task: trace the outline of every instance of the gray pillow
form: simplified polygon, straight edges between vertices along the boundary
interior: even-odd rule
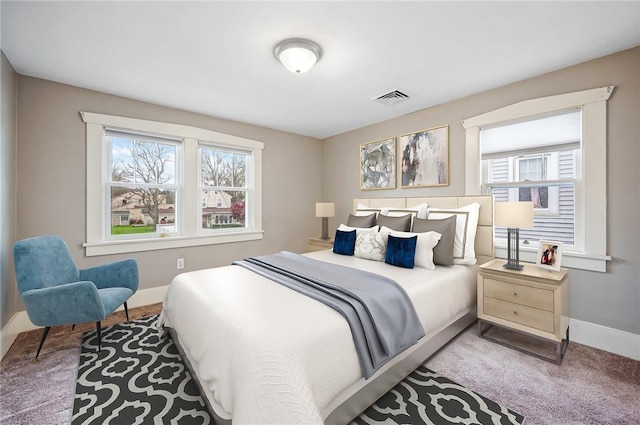
[[[411,221],[412,215],[408,214],[401,216],[386,216],[379,213],[376,224],[380,226],[385,226],[393,230],[405,232],[409,232],[411,227]]]
[[[440,240],[433,250],[433,256],[434,264],[439,265],[450,266],[454,266],[454,241],[456,230],[456,216],[452,216],[444,219],[424,219],[414,218],[412,232],[417,233],[421,233],[431,231],[439,232],[442,236]]]
[[[374,213],[364,216],[358,216],[350,214],[349,215],[347,223],[347,226],[361,228],[368,228],[372,227],[376,225],[376,213]]]

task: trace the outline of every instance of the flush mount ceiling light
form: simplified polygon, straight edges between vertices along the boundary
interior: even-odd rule
[[[321,54],[321,48],[315,43],[306,39],[294,38],[282,41],[275,46],[274,53],[275,57],[282,63],[284,67],[290,71],[298,74],[303,73],[311,69],[320,58]]]

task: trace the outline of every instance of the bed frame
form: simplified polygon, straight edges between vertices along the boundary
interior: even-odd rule
[[[344,425],[350,422],[422,364],[432,355],[465,329],[477,321],[477,314],[475,306],[469,311],[462,314],[437,330],[425,336],[415,345],[397,356],[368,380],[364,387],[355,385],[344,390],[322,413],[330,412],[325,418],[325,425]],[[423,197],[415,198],[362,198],[353,200],[353,212],[359,203],[373,209],[387,207],[401,210],[411,208],[426,202],[431,207],[445,209],[454,209],[477,202],[481,205],[475,244],[476,257],[479,265],[494,258],[493,239],[493,199],[492,195],[480,196],[466,196]],[[230,425],[232,421],[218,416],[210,404],[193,369],[184,352],[173,329],[169,328],[169,332],[189,370],[198,386],[205,402],[217,425]]]

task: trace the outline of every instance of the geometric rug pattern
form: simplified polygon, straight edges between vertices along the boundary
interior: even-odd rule
[[[205,425],[214,424],[196,384],[168,333],[161,332],[155,325],[158,315],[108,327],[102,330],[102,350],[98,354],[96,332],[83,334],[71,425],[143,425],[174,424]],[[522,425],[524,417],[426,368],[421,366],[353,421],[351,425],[468,424]]]
[[[505,425],[510,424],[523,424],[524,420],[523,416],[476,393],[421,365],[399,384],[378,400],[350,424],[366,425],[377,424],[381,425],[402,424],[434,424],[438,425],[453,424]]]
[[[97,344],[96,331],[88,332],[83,335],[71,425],[101,425],[184,424],[205,425],[214,423],[207,409],[196,385],[168,333],[162,334],[154,325],[158,315],[143,319],[115,325],[102,330],[102,347],[100,352],[96,352]]]

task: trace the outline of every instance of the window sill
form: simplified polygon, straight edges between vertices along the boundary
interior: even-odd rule
[[[151,239],[146,239],[122,241],[112,241],[92,243],[84,243],[83,245],[86,249],[86,256],[94,256],[116,254],[187,247],[208,245],[259,240],[263,238],[263,231],[248,231],[240,233],[212,234],[187,237],[183,236],[167,237],[159,237]]]
[[[600,272],[606,272],[607,262],[611,260],[611,256],[603,255],[586,254],[564,251],[562,255],[561,264],[562,267],[586,270]],[[537,257],[537,248],[520,247],[520,261],[530,263],[536,263]],[[495,244],[495,258],[507,258],[507,249],[506,245],[501,245]]]

